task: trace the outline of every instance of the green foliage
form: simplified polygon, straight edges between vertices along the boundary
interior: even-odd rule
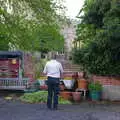
[[[59,104],[72,104],[70,101],[66,100],[61,97],[59,97]]]
[[[63,44],[64,40],[62,35],[60,34],[59,21],[57,18],[58,16],[55,10],[59,8],[63,10],[62,5],[56,5],[56,1],[50,0],[5,0],[1,0],[0,3],[0,50],[17,49],[25,50],[30,51],[42,51],[40,52],[53,50],[59,50],[63,48]],[[61,45],[57,47],[56,44],[58,41],[60,44]],[[60,19],[60,14],[59,17]]]
[[[41,26],[41,27],[38,32],[40,41],[41,42],[37,45],[39,45],[38,48],[39,49],[41,50],[39,51],[44,51],[46,48],[46,52],[47,51],[53,50],[58,51],[62,49],[64,44],[64,40],[62,35],[60,35],[58,26],[56,25],[48,25],[50,26],[46,25],[45,25]],[[59,41],[59,45],[57,45],[58,43]]]
[[[78,25],[77,34],[77,40],[80,41],[78,40],[82,41],[83,44],[81,48],[75,52],[74,53],[74,60],[80,64],[91,73],[102,75],[120,75],[120,16],[119,18],[120,10],[120,5],[118,1],[116,0],[86,0],[85,3],[85,4],[82,10],[85,14],[80,18],[82,22]]]
[[[32,103],[42,102],[46,102],[47,98],[47,92],[45,91],[41,91],[39,92],[29,93],[25,93],[24,95],[20,97],[20,100],[25,102]]]
[[[85,54],[86,50],[84,49],[73,49],[73,59],[75,63],[81,64],[82,63],[83,64],[84,63],[84,59],[83,58]]]
[[[35,69],[35,79],[38,79],[40,77],[40,73],[42,73],[45,65],[47,61],[47,59],[40,59],[40,61],[39,62],[35,62],[35,67],[34,65]]]
[[[37,92],[31,93],[26,93],[22,96],[20,98],[21,101],[31,103],[46,103],[47,101],[47,95],[48,95],[47,91],[41,91]],[[59,104],[72,104],[68,101],[63,99],[64,98],[59,97]]]
[[[94,83],[89,83],[88,88],[90,91],[101,91],[102,89],[102,85],[98,82]]]

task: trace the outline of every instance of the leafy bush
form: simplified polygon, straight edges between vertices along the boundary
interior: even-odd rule
[[[42,73],[45,65],[47,61],[47,59],[40,59],[39,61],[35,62],[35,67],[34,65],[35,69],[35,79],[38,79],[40,77],[40,73]]]
[[[88,85],[88,89],[91,91],[101,91],[102,89],[102,85],[100,83],[96,82],[97,83],[91,83]]]
[[[46,103],[47,101],[47,95],[48,95],[47,91],[41,91],[37,92],[31,93],[26,93],[22,96],[20,98],[21,101],[31,103]],[[64,98],[59,97],[59,104],[71,104],[71,102],[63,99]]]
[[[82,18],[82,22],[78,25],[77,34],[78,40],[82,41],[83,43],[82,42],[83,47],[78,50],[75,50],[73,53],[73,58],[75,62],[82,65],[84,69],[94,74],[101,75],[119,76],[120,74],[120,21],[119,16],[120,10],[119,8],[120,6],[117,0],[104,0],[106,1],[96,0],[98,1],[92,0],[94,1],[85,0],[85,4],[83,8],[83,12],[85,12],[84,16]],[[92,35],[91,33],[92,30]]]
[[[78,64],[83,63],[83,59],[82,59],[84,56],[84,50],[82,49],[74,49],[73,52],[73,61]]]
[[[47,98],[47,92],[45,91],[38,91],[40,92],[29,93],[25,93],[22,97],[21,95],[20,100],[26,102],[31,103],[44,102],[42,103],[46,102]]]

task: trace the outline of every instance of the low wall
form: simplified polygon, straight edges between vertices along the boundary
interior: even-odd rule
[[[101,83],[103,87],[102,94],[102,99],[106,100],[115,101],[120,101],[120,77],[115,77],[101,76],[95,76],[95,74],[92,78],[92,79],[94,82],[99,81],[100,83],[100,85]]]
[[[115,101],[120,101],[120,86],[114,85],[103,85],[102,95],[102,99],[106,100]]]
[[[99,81],[101,83],[99,84],[106,85],[111,85],[120,86],[120,77],[114,77],[102,76],[98,76],[94,75],[93,74],[92,79],[95,83],[95,81]]]

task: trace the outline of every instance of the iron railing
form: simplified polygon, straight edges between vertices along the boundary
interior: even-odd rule
[[[22,90],[26,89],[29,79],[30,78],[24,78],[21,80],[20,80],[17,78],[0,78],[0,89],[11,89]]]

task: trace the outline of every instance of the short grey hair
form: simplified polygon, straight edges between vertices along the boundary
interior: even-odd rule
[[[51,59],[56,59],[56,54],[54,53],[51,54]]]

